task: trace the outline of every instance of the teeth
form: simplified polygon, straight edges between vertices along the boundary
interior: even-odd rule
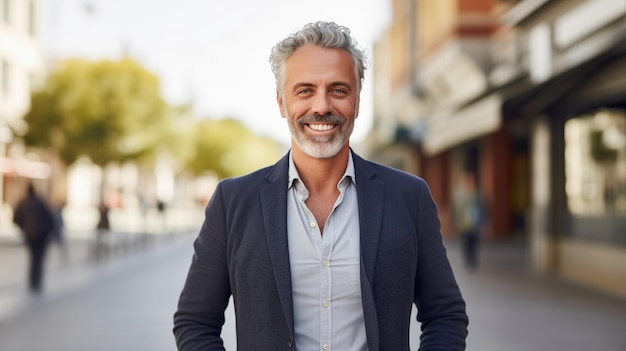
[[[309,124],[309,127],[314,130],[319,131],[326,131],[331,129],[334,128],[334,125],[328,124]]]

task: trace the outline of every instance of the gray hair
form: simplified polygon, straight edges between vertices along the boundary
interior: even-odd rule
[[[361,91],[364,74],[367,64],[367,59],[365,51],[359,48],[355,39],[350,36],[350,29],[344,26],[340,26],[333,22],[319,21],[307,24],[299,30],[276,44],[272,49],[269,60],[274,74],[277,88],[282,95],[285,78],[284,67],[287,59],[299,48],[305,45],[310,44],[318,45],[327,48],[339,49],[346,50],[351,56],[354,64],[355,74],[357,78],[357,91]]]

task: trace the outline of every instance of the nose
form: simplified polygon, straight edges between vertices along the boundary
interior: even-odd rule
[[[314,114],[318,114],[323,116],[331,112],[332,108],[331,102],[330,98],[326,92],[322,91],[316,94],[312,102],[312,111]]]

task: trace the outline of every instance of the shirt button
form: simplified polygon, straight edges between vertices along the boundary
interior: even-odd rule
[[[329,348],[328,344],[324,344],[322,347],[323,350],[328,350]]]
[[[328,266],[329,265],[329,261],[327,260],[325,260],[322,262],[323,266]]]
[[[323,307],[328,307],[329,306],[329,302],[327,301],[325,301],[322,303]]]
[[[312,228],[316,227],[316,223],[312,221],[311,223],[310,221],[310,227]]]

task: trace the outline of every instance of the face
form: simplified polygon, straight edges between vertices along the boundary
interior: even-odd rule
[[[297,49],[285,63],[284,72],[285,80],[282,93],[277,92],[277,99],[282,116],[286,118],[292,137],[292,144],[309,156],[317,158],[329,158],[337,155],[342,149],[350,147],[348,141],[354,126],[354,121],[358,115],[359,101],[359,95],[353,63],[349,53],[340,49],[331,49],[313,45],[307,45]]]

